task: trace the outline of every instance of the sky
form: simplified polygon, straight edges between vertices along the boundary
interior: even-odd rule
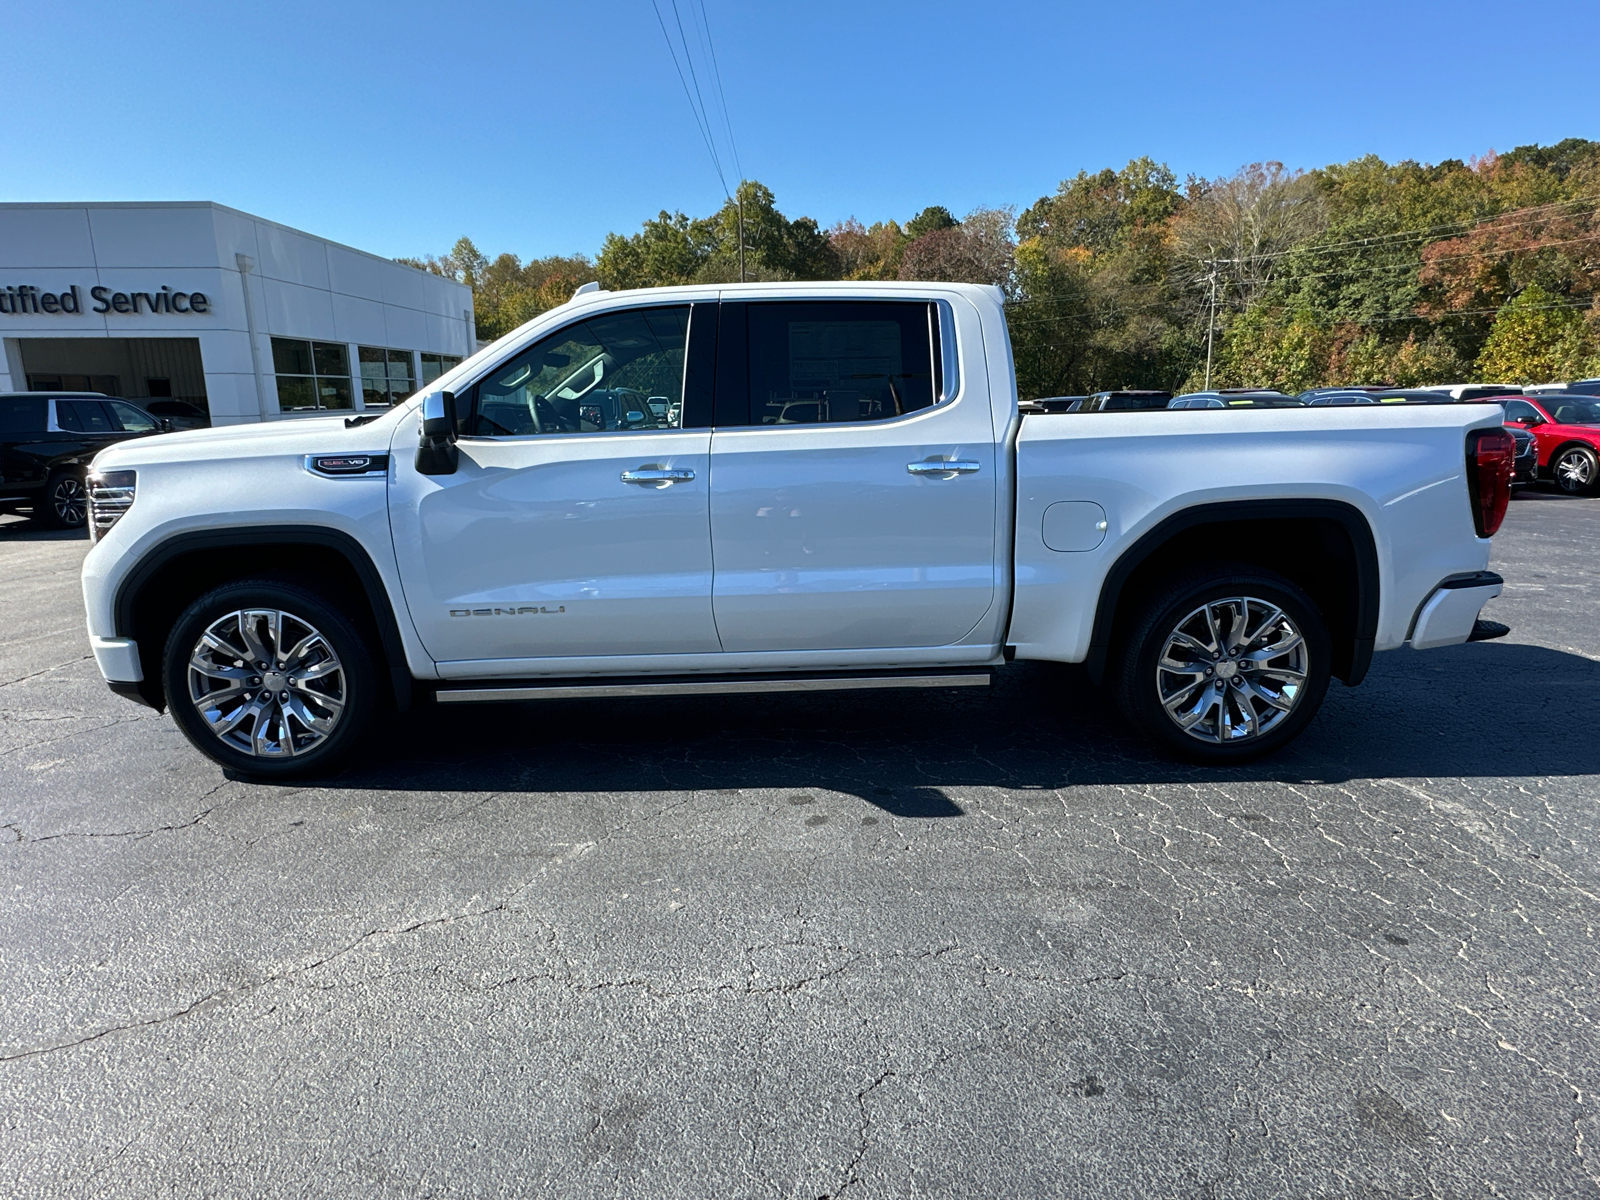
[[[725,194],[662,32],[683,21],[729,187],[742,172],[774,189],[780,210],[819,221],[905,219],[932,203],[962,214],[978,206],[1030,204],[1067,177],[1149,155],[1184,176],[1218,177],[1254,160],[1311,168],[1366,155],[1434,162],[1574,136],[1600,138],[1600,92],[1589,84],[1600,19],[1596,0],[1297,3],[1102,2],[809,0],[805,5],[701,0],[588,0],[581,3],[446,2],[90,3],[9,4],[0,41],[0,201],[212,200],[389,257],[445,252],[464,233],[488,254],[596,253],[608,231],[632,232],[662,209],[708,214]],[[714,68],[695,23],[703,10],[715,52]],[[714,90],[719,74],[732,144]]]

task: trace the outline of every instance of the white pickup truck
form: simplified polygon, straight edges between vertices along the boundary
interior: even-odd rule
[[[589,286],[389,411],[168,434],[101,451],[89,479],[94,540],[82,576],[93,653],[112,690],[171,713],[197,748],[229,768],[262,777],[328,770],[385,709],[416,704],[844,689],[984,686],[1013,659],[1084,663],[1134,721],[1169,751],[1221,763],[1281,748],[1313,719],[1332,677],[1358,684],[1375,650],[1457,644],[1489,630],[1477,615],[1503,582],[1485,568],[1509,492],[1512,444],[1494,404],[1044,415],[1021,411],[1001,293],[972,285],[784,283],[606,293]]]

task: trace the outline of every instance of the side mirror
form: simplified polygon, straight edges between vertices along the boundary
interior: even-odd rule
[[[421,475],[446,475],[455,473],[459,464],[459,453],[456,443],[457,418],[455,393],[447,391],[427,395],[423,401],[421,417],[421,435],[415,459],[415,468]]]
[[[174,428],[171,418],[159,417],[156,419],[160,432],[171,432]]]

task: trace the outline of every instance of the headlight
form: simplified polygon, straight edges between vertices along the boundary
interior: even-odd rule
[[[97,541],[118,521],[134,502],[136,487],[136,472],[131,470],[118,471],[91,471],[87,478],[90,513],[89,529],[92,541]]]

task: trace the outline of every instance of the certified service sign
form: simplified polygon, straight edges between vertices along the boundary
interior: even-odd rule
[[[76,285],[61,293],[48,292],[28,285],[0,288],[0,314],[25,315],[81,314],[87,311],[97,314],[208,314],[210,310],[209,298],[205,293],[176,291],[165,285],[157,292],[115,292],[104,286],[89,287],[90,308],[85,310],[80,288]]]

